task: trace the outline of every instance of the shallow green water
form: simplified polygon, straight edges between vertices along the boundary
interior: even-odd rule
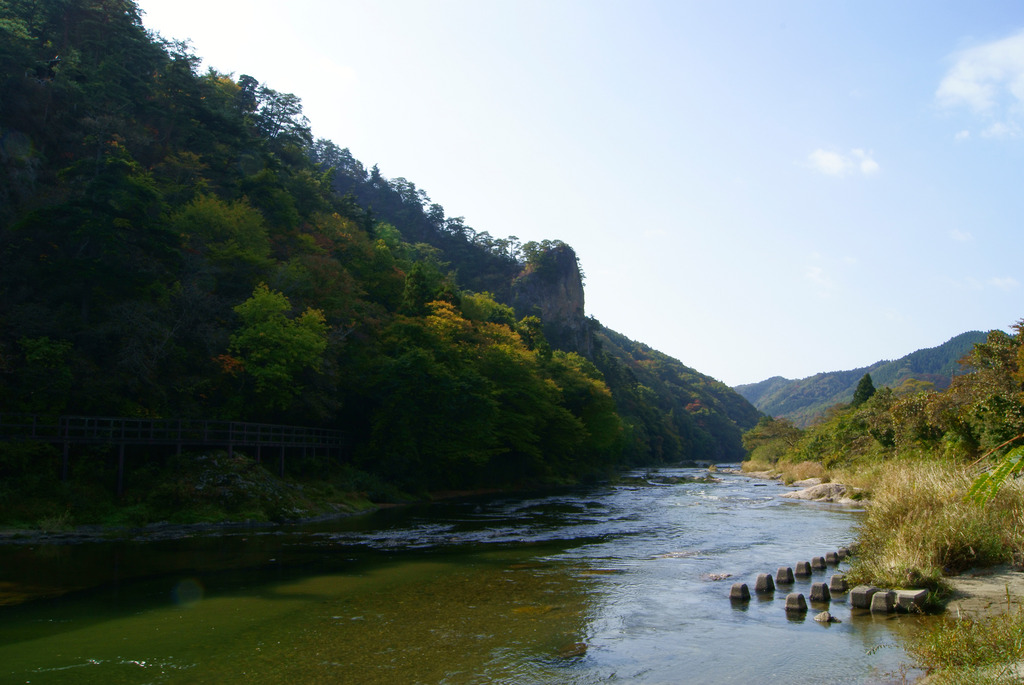
[[[778,500],[779,486],[729,476],[722,483],[608,488],[523,499],[487,499],[394,510],[332,523],[285,530],[236,530],[173,541],[100,543],[59,546],[0,545],[0,637],[0,682],[66,683],[315,682],[366,683],[859,683],[898,682],[903,653],[895,646],[899,631],[913,628],[916,619],[856,617],[841,597],[797,620],[785,617],[783,592],[736,607],[728,602],[729,585],[823,554],[851,541],[859,512]],[[825,607],[844,622],[819,626],[811,617]],[[20,602],[27,595],[55,594],[69,588],[79,588],[61,595]],[[810,580],[793,588],[808,594]],[[834,568],[812,580],[826,580]]]

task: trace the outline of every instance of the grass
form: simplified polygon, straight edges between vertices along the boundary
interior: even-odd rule
[[[835,482],[844,484],[858,490],[870,490],[878,478],[874,470],[861,468],[855,469],[828,468],[820,462],[812,461],[791,462],[785,461],[772,462],[757,460],[748,460],[741,463],[741,469],[745,472],[769,472],[787,484],[812,478],[819,478],[824,482]]]
[[[813,478],[818,478],[824,481],[832,480],[827,470],[820,462],[808,461],[802,461],[802,462],[786,464],[786,468],[782,480],[788,484]]]
[[[848,576],[852,583],[870,583],[886,587],[924,587],[940,593],[944,590],[943,576],[970,568],[1012,562],[1016,551],[1024,549],[1024,486],[1017,482],[1008,483],[986,506],[963,499],[972,479],[964,467],[934,461],[890,462],[879,471],[865,519],[859,532],[859,549]]]
[[[929,685],[1004,685],[1010,683],[1024,683],[1018,664],[1024,659],[1024,610],[979,620],[968,618],[945,618],[933,626],[914,633],[905,639],[905,647],[918,664],[930,672]]]

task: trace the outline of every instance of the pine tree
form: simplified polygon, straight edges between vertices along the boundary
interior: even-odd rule
[[[869,399],[875,394],[876,390],[871,379],[870,374],[865,374],[860,380],[855,390],[851,406],[858,407]]]

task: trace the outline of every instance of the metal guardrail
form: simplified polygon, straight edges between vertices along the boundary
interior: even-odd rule
[[[207,447],[227,447],[230,454],[237,447],[257,447],[257,461],[262,447],[277,447],[280,451],[280,472],[283,476],[285,448],[340,450],[344,449],[344,434],[337,430],[274,424],[186,419],[142,419],[122,417],[59,416],[16,413],[0,413],[0,441],[32,440],[63,445],[61,479],[67,479],[69,447],[73,444],[104,444],[119,447],[118,492],[122,491],[124,447],[128,445],[174,445],[180,454],[182,446]]]

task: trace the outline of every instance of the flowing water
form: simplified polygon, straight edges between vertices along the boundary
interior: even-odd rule
[[[805,561],[852,542],[860,511],[778,499],[783,486],[728,474],[720,482],[646,486],[612,486],[525,498],[486,498],[384,510],[374,514],[301,527],[219,530],[176,540],[0,545],[0,682],[63,683],[481,683],[903,683],[898,635],[920,619],[853,615],[844,595],[797,618],[783,612],[786,589],[739,606],[728,601],[731,582],[753,583],[756,574]],[[812,617],[826,607],[843,622],[822,625]],[[701,475],[697,470],[665,470],[660,475]],[[808,594],[811,580],[798,582],[792,590]],[[812,577],[826,581],[836,568]]]

